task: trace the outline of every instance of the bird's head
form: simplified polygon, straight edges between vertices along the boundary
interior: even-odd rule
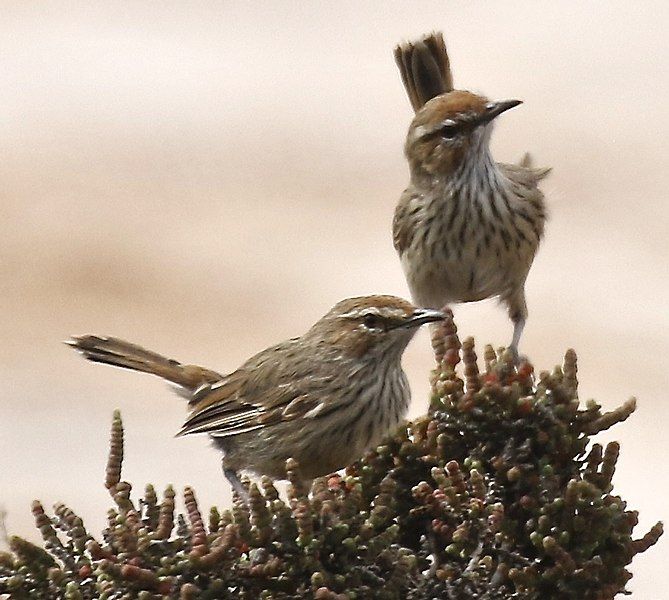
[[[441,175],[448,176],[456,172],[465,161],[485,158],[488,152],[488,145],[494,119],[502,113],[520,104],[521,100],[491,101],[484,97],[467,91],[453,90],[433,98],[418,110],[410,126],[405,147],[405,152],[413,174],[423,173],[429,176]]]
[[[376,295],[346,299],[339,302],[323,317],[315,324],[307,335],[329,346],[334,347],[344,355],[353,358],[400,357],[409,342],[419,327],[426,323],[442,320],[446,317],[441,311],[417,308],[407,301],[398,297],[383,295]]]

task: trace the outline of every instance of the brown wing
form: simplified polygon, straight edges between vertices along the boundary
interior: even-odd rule
[[[532,158],[530,154],[526,153],[518,164],[497,163],[500,169],[513,181],[520,184],[525,187],[532,188],[537,188],[539,182],[545,178],[553,170],[549,167],[534,167]]]
[[[263,351],[248,361],[243,367],[217,382],[201,386],[194,394],[192,400],[193,411],[178,435],[197,433],[208,433],[216,437],[228,437],[252,431],[284,421],[302,417],[319,405],[319,396],[315,391],[315,379],[308,374],[299,372],[300,362],[295,356],[295,339]]]
[[[400,256],[410,247],[416,227],[413,211],[414,205],[413,201],[418,199],[418,195],[409,187],[403,193],[396,207],[393,220],[393,245]]]
[[[524,231],[526,236],[531,233],[530,238],[535,237],[535,248],[542,236],[547,215],[543,192],[539,189],[539,182],[550,173],[551,168],[537,168],[531,166],[531,159],[527,153],[519,165],[498,163],[498,166],[512,184],[514,191],[512,195],[514,205],[512,213],[517,231]]]

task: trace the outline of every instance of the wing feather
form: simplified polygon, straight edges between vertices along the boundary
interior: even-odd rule
[[[416,222],[409,213],[411,209],[413,201],[419,196],[412,188],[407,188],[403,193],[396,207],[393,220],[393,244],[400,257],[411,245],[415,231]]]
[[[302,393],[298,385],[278,386],[262,391],[255,389],[249,390],[246,384],[248,377],[237,377],[213,384],[201,386],[196,392],[197,401],[190,416],[178,436],[197,433],[208,433],[216,437],[229,437],[288,420],[299,418],[317,405],[317,400],[309,401],[310,395]],[[257,402],[248,402],[248,397],[259,398]]]
[[[191,402],[192,411],[179,434],[206,433],[218,438],[229,437],[276,425],[285,421],[315,417],[332,402],[338,402],[338,397],[325,398],[323,392],[326,382],[323,377],[315,376],[312,363],[305,363],[302,352],[297,352],[296,338],[267,349],[247,361],[240,369],[213,383],[206,383],[194,390]]]

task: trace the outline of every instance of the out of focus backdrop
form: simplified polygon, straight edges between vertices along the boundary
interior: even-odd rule
[[[394,206],[409,176],[401,148],[412,113],[391,56],[394,43],[437,29],[444,30],[457,85],[498,99],[521,98],[526,103],[500,118],[492,141],[497,160],[515,161],[530,149],[537,164],[554,167],[545,187],[551,215],[546,238],[528,279],[529,322],[520,348],[540,370],[554,367],[569,346],[578,350],[582,398],[594,397],[610,409],[636,394],[640,405],[634,417],[600,437],[623,442],[615,488],[640,514],[640,532],[667,515],[669,309],[669,228],[668,5],[664,2],[310,2],[233,2],[33,3],[4,1],[0,29],[0,370],[4,391],[0,406],[0,499],[9,532],[37,539],[29,509],[32,498],[69,504],[95,533],[101,531],[110,502],[103,481],[112,409],[121,408],[126,429],[124,477],[141,490],[146,482],[194,486],[203,506],[229,503],[229,489],[220,472],[219,456],[202,437],[172,438],[186,416],[185,404],[157,379],[85,362],[60,342],[72,334],[93,333],[121,336],[179,359],[227,371],[269,344],[300,334],[341,297],[371,293],[409,295],[389,235]],[[494,301],[455,309],[460,333],[497,346],[510,341],[511,325]],[[413,391],[412,416],[425,411],[432,358],[427,333],[422,331],[404,357]],[[631,589],[639,599],[669,598],[655,583],[669,548],[665,535],[659,546],[635,559]]]

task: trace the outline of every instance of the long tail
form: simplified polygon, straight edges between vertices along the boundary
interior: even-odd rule
[[[395,60],[400,71],[401,77],[413,108],[416,112],[428,101],[436,96],[453,90],[453,81],[449,59],[442,33],[434,31],[415,42],[408,42],[399,44],[394,51]]]
[[[188,391],[192,392],[205,383],[213,383],[223,379],[223,375],[196,365],[185,365],[134,344],[113,337],[100,337],[92,335],[74,336],[65,343],[76,349],[88,360],[156,375],[181,387]]]

